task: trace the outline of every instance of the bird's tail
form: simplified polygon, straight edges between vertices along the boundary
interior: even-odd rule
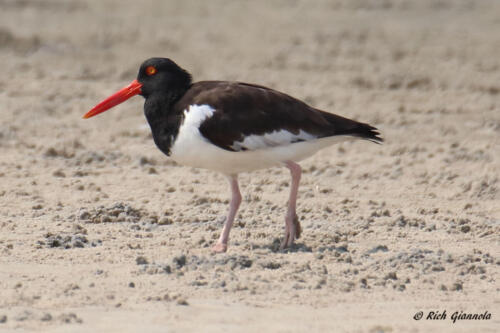
[[[354,120],[343,117],[330,113],[322,112],[323,115],[327,120],[330,124],[329,135],[345,135],[357,137],[368,140],[375,143],[380,144],[384,141],[378,129],[368,124],[359,122]]]
[[[380,133],[378,129],[368,124],[364,123],[357,123],[357,126],[350,131],[352,132],[347,134],[350,135],[364,139],[379,144],[383,143],[384,139],[382,138]]]

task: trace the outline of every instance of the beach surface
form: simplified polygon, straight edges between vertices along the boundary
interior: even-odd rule
[[[363,1],[123,1],[0,0],[0,260],[0,332],[498,332],[500,325],[500,1],[407,0]],[[377,126],[385,140],[383,146],[360,140],[332,146],[301,162],[303,171],[297,209],[304,233],[290,251],[277,250],[283,233],[290,178],[287,168],[273,168],[239,176],[243,200],[233,228],[228,253],[213,255],[210,250],[221,230],[231,194],[225,177],[214,172],[177,165],[155,147],[142,108],[141,96],[89,120],[81,119],[90,108],[134,79],[141,61],[154,56],[169,57],[193,74],[194,80],[234,80],[265,85],[296,97],[317,108]],[[483,314],[484,320],[452,320],[461,314]]]

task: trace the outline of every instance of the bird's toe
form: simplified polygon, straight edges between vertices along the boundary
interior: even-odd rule
[[[227,251],[227,244],[221,243],[216,243],[212,248],[212,252],[215,253],[223,253]]]
[[[284,250],[287,246],[288,241],[288,237],[286,235],[282,241],[281,241],[280,245],[279,250]]]

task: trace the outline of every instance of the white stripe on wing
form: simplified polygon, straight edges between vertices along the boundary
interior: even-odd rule
[[[315,136],[302,130],[297,134],[294,134],[286,130],[282,129],[280,130],[276,130],[270,133],[266,133],[262,135],[251,135],[244,137],[243,141],[238,141],[234,142],[230,147],[236,151],[245,150],[253,150],[262,149],[286,145],[288,145],[295,142],[312,140],[318,138]]]

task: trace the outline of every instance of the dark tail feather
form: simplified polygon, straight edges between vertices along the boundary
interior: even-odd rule
[[[347,135],[362,138],[380,145],[384,141],[378,129],[368,124],[359,122],[348,118],[343,117],[333,114],[320,111],[323,117],[330,123],[330,127],[328,135]]]
[[[356,127],[349,133],[348,134],[353,136],[362,138],[380,145],[384,141],[378,129],[368,124],[362,123],[358,123]]]

